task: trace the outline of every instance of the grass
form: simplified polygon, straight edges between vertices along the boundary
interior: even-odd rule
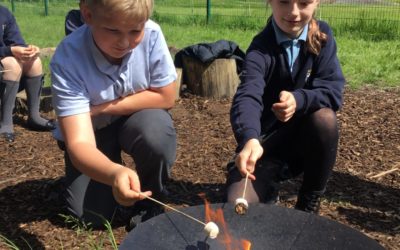
[[[6,247],[10,250],[19,250],[18,246],[12,241],[6,237],[0,234],[0,242],[2,241]]]
[[[400,52],[398,40],[400,36],[390,33],[391,26],[378,23],[370,25],[362,21],[358,21],[351,24],[342,24],[334,29],[338,47],[338,56],[350,88],[357,88],[366,84],[381,87],[391,87],[400,85]],[[188,16],[177,17],[169,16],[161,16],[156,13],[154,18],[160,23],[169,46],[181,48],[195,44],[213,42],[222,39],[233,41],[243,50],[247,49],[252,39],[262,28],[266,20],[249,20],[254,23],[239,30],[240,22],[244,23],[248,19],[236,18],[236,24],[231,20],[225,25],[221,25],[221,20],[213,19],[213,23],[205,25],[206,20]],[[22,11],[15,14],[22,32],[27,42],[43,47],[55,47],[64,37],[64,16],[53,16],[27,15]],[[50,85],[48,64],[51,58],[43,58],[43,64],[46,75],[46,85]]]
[[[77,236],[82,236],[87,240],[82,244],[83,249],[94,249],[98,250],[105,249],[110,249],[117,250],[118,246],[115,239],[110,222],[106,220],[104,220],[105,231],[106,235],[102,235],[99,237],[95,237],[92,229],[90,224],[86,224],[82,222],[73,216],[60,214],[59,216],[63,218],[65,223],[75,232]],[[13,241],[4,236],[0,234],[0,240],[7,249],[12,250],[20,250],[21,248],[16,245]],[[33,249],[24,238],[23,240],[29,249]],[[60,249],[64,249],[62,240],[60,240]],[[108,238],[109,244],[104,243]],[[0,247],[3,245],[0,243]]]
[[[379,87],[391,87],[400,85],[400,53],[398,40],[400,39],[400,18],[398,7],[384,6],[366,8],[361,6],[323,4],[316,15],[331,24],[337,41],[339,59],[342,65],[343,71],[350,87],[357,88],[366,85],[373,85]],[[158,0],[156,4],[156,10],[153,17],[161,26],[169,46],[181,48],[199,43],[212,42],[222,39],[233,41],[243,50],[247,49],[252,39],[264,26],[271,10],[259,1],[213,1],[211,18],[207,26],[205,14],[205,1]],[[55,47],[64,37],[64,18],[67,10],[78,7],[75,1],[52,1],[49,9],[50,15],[45,17],[42,5],[35,3],[17,2],[15,15],[25,38],[28,43],[36,44],[40,47]],[[46,85],[50,85],[48,64],[51,58],[44,58],[43,63],[46,75]],[[385,20],[379,21],[372,19],[379,17]],[[173,8],[174,4],[180,4],[181,7]]]

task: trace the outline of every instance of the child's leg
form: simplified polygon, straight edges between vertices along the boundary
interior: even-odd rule
[[[308,116],[307,116],[301,126],[300,132],[301,136],[299,142],[304,150],[303,152],[303,167],[304,171],[303,182],[299,194],[298,201],[296,207],[302,210],[307,209],[307,200],[318,198],[324,193],[327,183],[336,160],[337,149],[339,136],[336,114],[333,110],[326,108],[319,110]]]
[[[12,134],[14,133],[13,126],[13,110],[15,105],[15,101],[19,86],[19,82],[17,81],[6,80],[2,80],[0,84],[1,84],[0,88],[1,110],[0,130],[0,134]],[[11,139],[8,141],[12,142],[14,139],[13,137],[11,141]]]
[[[281,154],[282,150],[285,154],[291,139],[295,123],[289,123],[268,132],[260,138],[264,151],[264,153],[261,159],[257,162],[254,175],[257,177],[255,181],[248,182],[247,190],[245,199],[249,202],[277,203],[279,195],[280,182],[284,181],[294,176],[285,161],[287,160],[286,156]],[[234,202],[237,198],[241,198],[243,196],[244,184],[245,179],[241,176],[233,161],[228,164],[227,193],[227,200],[230,202]]]
[[[254,174],[257,179],[253,181],[249,180],[247,182],[246,191],[243,197],[245,182],[245,177],[242,176],[235,165],[234,161],[229,162],[227,168],[228,168],[227,185],[227,202],[235,203],[236,199],[241,198],[245,198],[248,203],[256,203],[261,202],[269,204],[277,203],[278,199],[279,186],[280,178],[279,174],[283,166],[282,162],[271,159],[264,159],[257,162]]]
[[[152,197],[158,199],[163,197],[166,190],[165,183],[169,176],[170,170],[176,158],[176,134],[170,114],[167,111],[159,109],[146,109],[132,114],[122,125],[119,132],[119,141],[122,149],[127,153],[133,157],[136,165],[136,170],[140,179],[142,191],[152,190],[153,194]]]
[[[117,203],[113,196],[111,187],[93,180],[88,177],[75,168],[70,160],[67,153],[65,153],[66,177],[65,181],[66,189],[65,196],[69,212],[86,223],[91,223],[94,228],[104,227],[104,221],[99,215],[110,222],[115,214]],[[115,123],[105,128],[95,132],[97,147],[108,157],[114,162],[121,163],[121,153],[116,136],[118,127],[118,123]]]
[[[19,81],[21,76],[22,70],[20,65],[14,57],[6,57],[1,59],[1,64],[3,69],[8,71],[2,73],[2,78],[0,84],[0,98],[1,102],[0,127],[0,134],[2,134],[8,142],[14,141],[13,118],[13,108],[14,110],[16,96],[19,88]]]
[[[324,108],[317,111],[310,115],[303,125],[302,128],[302,134],[307,138],[305,147],[304,168],[304,180],[301,189],[303,191],[320,191],[325,190],[327,183],[336,160],[337,149],[339,136],[336,115],[331,109]]]
[[[41,91],[43,83],[43,75],[39,75],[31,77],[23,77],[21,80],[21,84],[23,84],[27,95],[28,113],[28,124],[32,129],[41,130],[51,130],[55,128],[55,124],[51,121],[45,119],[40,116],[39,107],[40,109],[40,99]]]

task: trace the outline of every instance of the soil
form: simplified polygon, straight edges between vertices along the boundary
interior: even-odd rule
[[[359,90],[346,89],[344,107],[338,114],[341,135],[337,161],[321,206],[320,215],[344,224],[362,232],[377,241],[387,249],[400,249],[400,89],[380,90],[373,88],[366,88]],[[84,230],[76,224],[68,225],[60,214],[67,214],[59,197],[61,186],[60,180],[64,172],[63,156],[49,132],[36,132],[28,130],[24,125],[25,115],[15,114],[17,139],[14,143],[0,142],[0,234],[6,237],[22,249],[77,249],[112,248],[107,233],[103,231]],[[222,202],[226,163],[232,156],[236,145],[229,122],[229,110],[231,100],[212,100],[184,94],[171,112],[176,126],[178,137],[177,159],[172,171],[172,178],[168,186],[172,194],[168,204],[176,207],[197,205],[205,202],[198,194],[203,193],[211,203]],[[284,183],[281,193],[281,200],[277,206],[293,207],[300,179],[295,179]],[[117,243],[121,243],[127,233],[123,226],[116,226],[112,230]],[[4,243],[0,243],[0,249],[8,249]],[[50,112],[43,114],[50,117],[54,115]],[[133,163],[127,158],[127,164]],[[388,169],[393,171],[385,174]],[[382,173],[381,177],[375,176]]]

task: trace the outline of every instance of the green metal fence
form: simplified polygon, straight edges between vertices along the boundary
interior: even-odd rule
[[[189,18],[184,20],[204,20],[204,23],[217,22],[229,22],[226,20],[236,20],[236,23],[242,24],[254,22],[255,23],[261,23],[269,17],[271,11],[265,0],[155,0],[155,13],[156,17]],[[399,32],[400,28],[400,0],[321,0],[317,15],[320,19],[328,21],[332,26],[350,23],[356,23],[359,25],[366,25],[382,23]],[[78,0],[0,0],[0,4],[7,6],[15,12],[17,12],[22,9],[29,10],[32,14],[45,15],[65,15],[68,10],[74,8],[78,8]]]

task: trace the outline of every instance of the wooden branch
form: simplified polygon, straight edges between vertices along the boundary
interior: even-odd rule
[[[368,177],[372,179],[373,178],[378,178],[391,173],[396,171],[400,169],[397,167],[394,168],[390,170],[384,171],[380,173],[370,177]]]

